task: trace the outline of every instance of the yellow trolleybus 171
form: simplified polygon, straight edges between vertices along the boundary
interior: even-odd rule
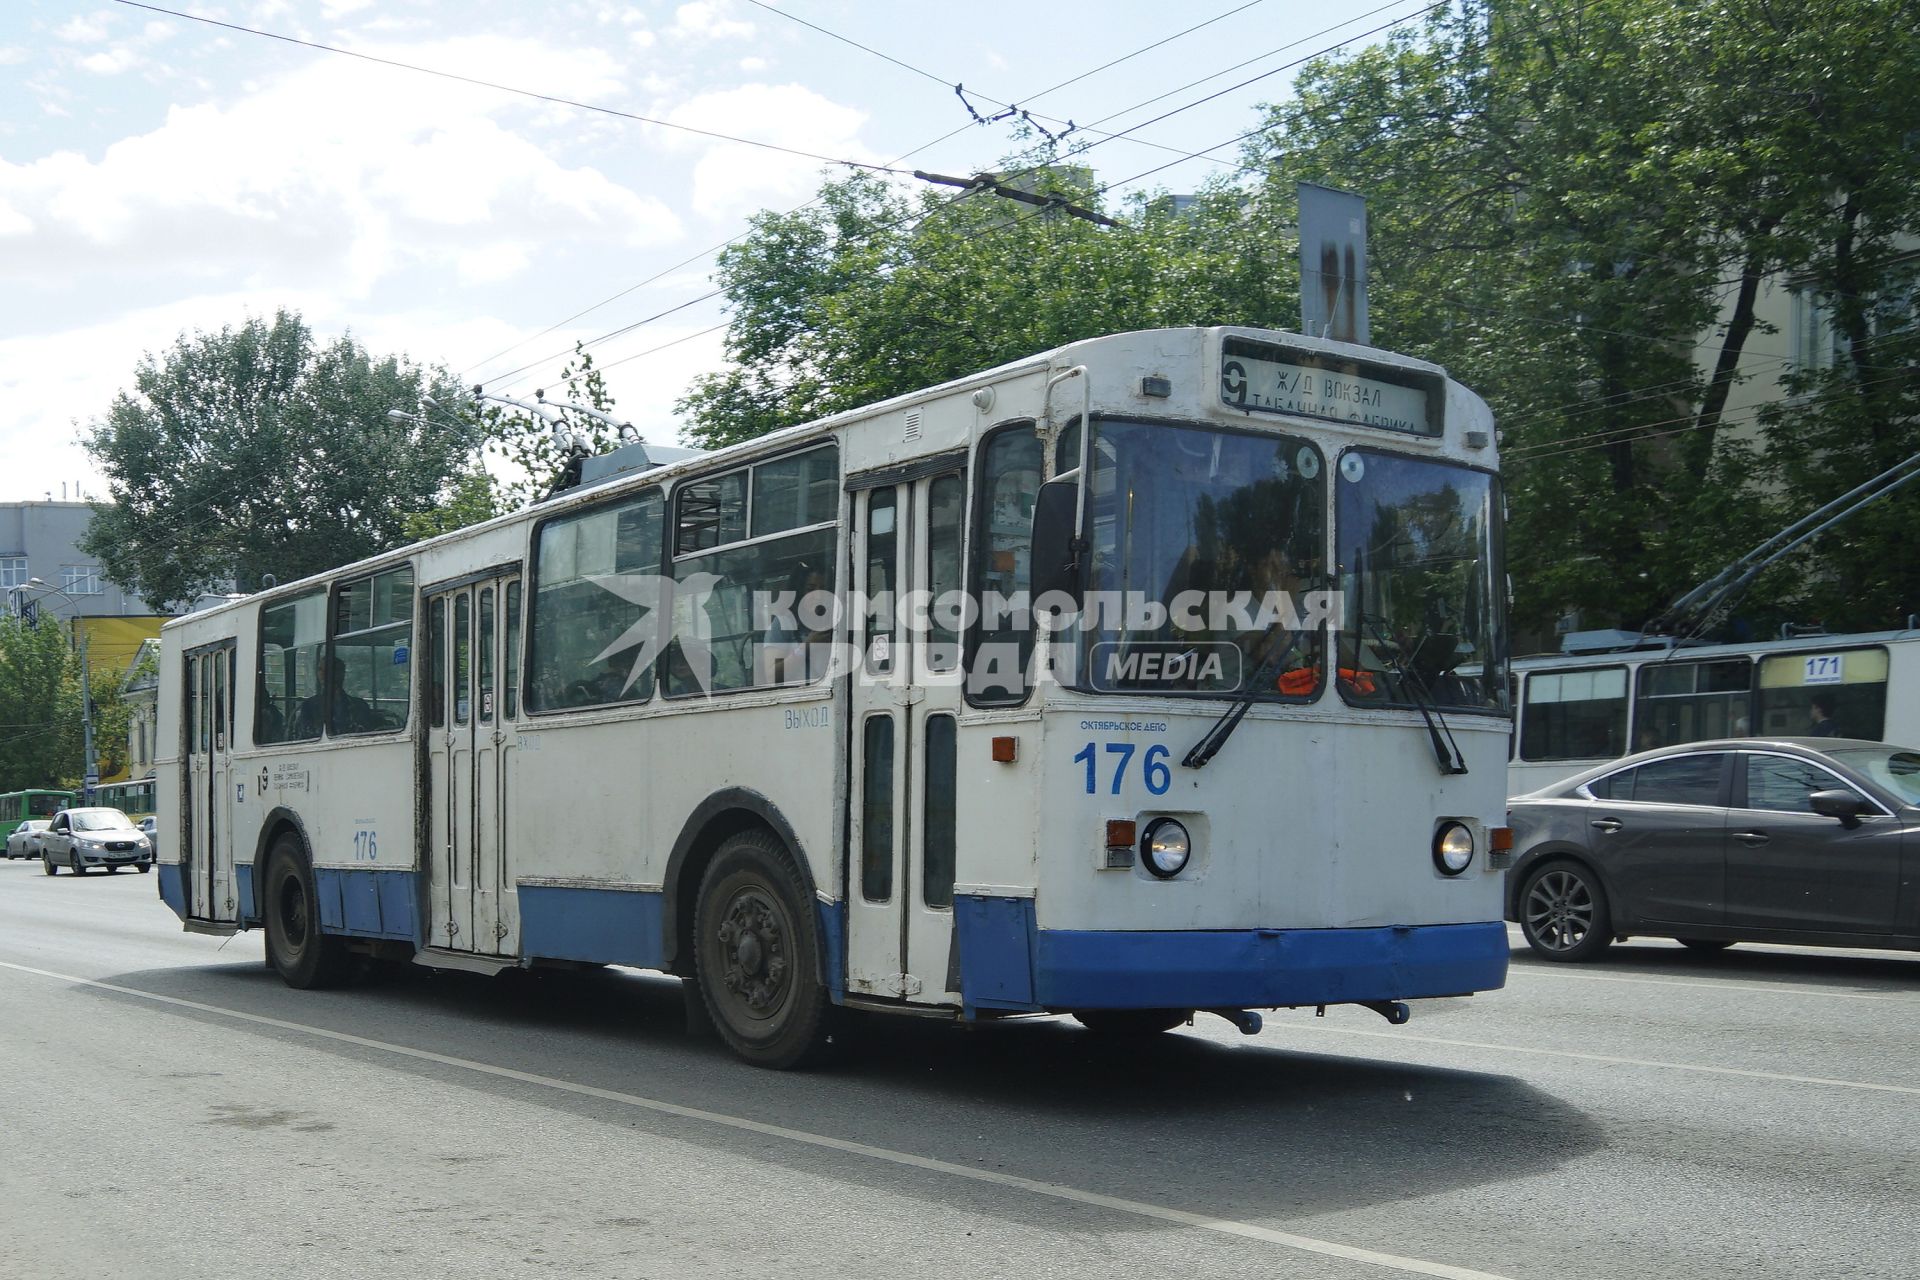
[[[636,966],[682,975],[736,1053],[772,1067],[806,1061],[845,1011],[903,1012],[975,1020],[1058,1011],[1102,1031],[1160,1031],[1208,1009],[1254,1031],[1260,1009],[1354,1003],[1404,1022],[1408,1000],[1499,988],[1509,956],[1500,895],[1508,728],[1501,510],[1492,426],[1485,404],[1431,363],[1295,334],[1217,327],[1096,338],[710,454],[619,474],[498,519],[166,624],[160,678],[161,895],[196,933],[264,928],[269,962],[297,988],[341,981],[358,951],[483,972],[556,961]]]

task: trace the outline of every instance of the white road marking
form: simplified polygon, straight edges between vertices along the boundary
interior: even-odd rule
[[[2,968],[157,1003],[328,1040],[695,1121],[1074,1203],[1407,1273],[1453,1280],[1511,1280],[1495,1273],[1411,1258],[1280,1231],[1256,1224],[1215,1217],[988,1170],[532,1073],[408,1046],[13,963],[0,961]]]
[[[1329,1026],[1319,1022],[1291,1023],[1267,1022],[1270,1029],[1286,1031],[1303,1031],[1422,1043],[1427,1044],[1634,1066],[1771,1081],[1920,1096],[1920,1087],[1840,1079],[1591,1053],[1438,1037],[1400,1031],[1375,1031]]]
[[[1547,979],[1708,989],[1718,991],[1741,991],[1754,993],[1817,996],[1826,998],[1883,1001],[1920,1006],[1920,997],[1889,992],[1879,993],[1845,992],[1812,985],[1739,983],[1720,981],[1703,981],[1565,972],[1529,966],[1509,966],[1509,977],[1518,976]]]

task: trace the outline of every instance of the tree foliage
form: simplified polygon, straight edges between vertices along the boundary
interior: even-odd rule
[[[62,628],[44,617],[35,626],[9,614],[0,614],[0,792],[34,788],[58,788],[74,784],[84,772],[79,660]]]
[[[419,405],[424,394],[453,405],[459,394],[444,374],[393,356],[373,356],[348,336],[321,346],[297,315],[282,310],[270,322],[256,317],[219,332],[185,334],[162,356],[148,355],[135,370],[134,381],[85,435],[85,444],[108,480],[111,502],[98,508],[81,546],[100,560],[108,577],[137,591],[155,608],[233,583],[243,590],[257,589],[267,573],[288,582],[404,543],[409,517],[432,510],[466,465],[475,443],[470,422],[453,413],[391,417],[390,410]]]

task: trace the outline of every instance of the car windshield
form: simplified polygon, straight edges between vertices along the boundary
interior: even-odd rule
[[[1920,751],[1900,748],[1862,748],[1832,751],[1828,753],[1837,761],[1870,778],[1908,804],[1920,805]]]
[[[133,824],[123,812],[110,808],[91,808],[70,811],[70,820],[73,830],[90,832],[133,829]]]
[[[1290,436],[1139,422],[1097,421],[1091,450],[1087,516],[1092,552],[1085,653],[1087,685],[1096,690],[1213,693],[1236,692],[1260,667],[1273,666],[1260,691],[1265,696],[1311,696],[1318,691],[1324,606],[1315,614],[1313,595],[1325,572],[1325,481],[1320,453],[1310,442]]]
[[[1438,706],[1495,713],[1507,709],[1506,653],[1495,483],[1491,475],[1462,466],[1369,450],[1349,450],[1340,458],[1336,523],[1338,569],[1344,615],[1340,633],[1339,688],[1350,703],[1415,706],[1424,692]]]

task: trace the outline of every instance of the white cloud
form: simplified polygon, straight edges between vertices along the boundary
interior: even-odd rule
[[[0,199],[0,237],[11,236],[24,236],[32,231],[33,223],[4,199]]]
[[[146,61],[130,45],[120,45],[108,50],[89,55],[80,59],[78,65],[82,68],[97,75],[115,75],[142,65]]]
[[[495,253],[503,245],[571,238],[612,247],[661,243],[679,236],[679,222],[660,200],[625,188],[591,167],[569,167],[491,118],[518,105],[496,92],[437,83],[343,60],[321,60],[232,104],[175,107],[159,129],[112,144],[96,161],[68,151],[16,165],[0,159],[0,196],[40,230],[34,236],[0,239],[0,274],[49,288],[84,287],[85,280],[189,276],[204,281],[326,284],[360,296],[408,265],[441,263],[473,275],[474,254],[490,255],[498,273],[525,256]],[[566,84],[578,94],[612,93],[619,68],[605,55],[485,38],[406,52],[409,60],[501,77],[510,64],[525,84]]]
[[[801,85],[755,85],[699,96],[670,113],[673,122],[739,137],[750,138],[836,159],[875,161],[879,157],[857,139],[867,117],[864,112],[834,102]],[[787,203],[811,193],[817,187],[823,161],[732,143],[712,144],[695,166],[692,205],[699,213],[712,218],[730,218],[770,204]],[[698,145],[693,139],[680,145]]]
[[[730,17],[726,11],[726,5],[718,0],[695,0],[679,6],[675,12],[675,22],[669,33],[676,38],[712,40],[740,39],[751,37],[755,31],[753,24]]]
[[[337,21],[341,18],[371,7],[373,0],[322,0],[321,15],[324,21]]]
[[[55,29],[55,38],[74,43],[95,43],[105,40],[108,36],[112,15],[104,10],[88,15],[77,16]]]
[[[651,31],[643,28],[634,30],[629,33],[629,41],[636,49],[651,49],[657,42],[657,36]]]
[[[26,61],[26,49],[16,46],[0,46],[0,66],[16,65]]]
[[[740,60],[738,66],[741,71],[751,74],[755,74],[766,71],[770,65],[767,59],[757,56],[749,56]]]
[[[172,38],[177,32],[175,25],[164,21],[150,21],[143,26],[142,33],[144,39],[150,43],[160,43]]]

